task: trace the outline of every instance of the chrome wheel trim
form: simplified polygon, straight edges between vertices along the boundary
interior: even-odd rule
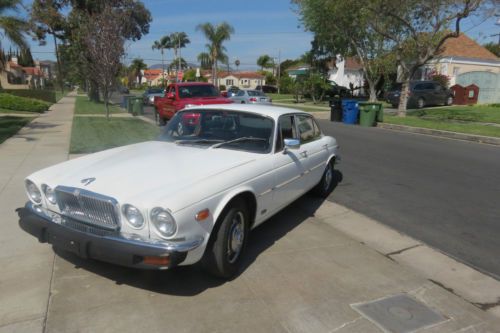
[[[331,164],[328,164],[327,170],[325,171],[324,180],[324,189],[326,192],[330,188],[332,180],[333,180],[333,172]]]
[[[179,135],[180,136],[184,135],[183,134],[183,126],[181,122],[179,122],[177,126],[177,132]]]
[[[418,102],[418,106],[419,108],[423,108],[425,105],[425,103],[423,99],[421,98],[419,98]]]
[[[452,97],[448,97],[447,100],[447,105],[452,105],[453,101],[453,98]]]
[[[243,212],[239,211],[233,216],[229,230],[227,244],[227,259],[229,263],[233,264],[238,259],[242,249],[245,237],[245,228],[244,221],[245,223]]]

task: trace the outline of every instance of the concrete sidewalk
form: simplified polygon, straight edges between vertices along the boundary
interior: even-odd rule
[[[357,311],[361,303],[396,295],[405,295],[440,315],[441,320],[424,326],[419,332],[500,332],[499,315],[500,283],[416,241],[363,216],[331,202],[304,196],[267,222],[253,231],[241,274],[232,281],[226,282],[210,277],[197,266],[183,267],[164,272],[134,270],[93,261],[82,260],[68,253],[55,252],[46,244],[38,244],[36,240],[19,229],[14,209],[23,205],[26,200],[23,178],[33,171],[67,159],[74,99],[71,95],[63,99],[48,112],[0,146],[0,212],[4,218],[0,238],[0,266],[0,332],[214,332],[379,332],[382,325]],[[393,324],[423,324],[423,319],[416,319],[414,310],[401,305],[388,308]]]
[[[45,322],[53,268],[54,256],[52,249],[48,246],[40,244],[34,239],[19,228],[17,223],[18,217],[14,210],[23,206],[26,201],[26,197],[24,189],[24,178],[32,172],[67,159],[75,98],[70,94],[51,107],[49,112],[41,115],[22,129],[18,133],[0,145],[0,216],[2,216],[2,231],[0,235],[0,265],[2,269],[0,275],[0,331],[9,332],[41,332]]]

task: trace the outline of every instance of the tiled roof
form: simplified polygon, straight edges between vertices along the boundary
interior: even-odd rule
[[[265,77],[261,74],[256,72],[219,72],[218,75],[219,78],[224,78],[228,76],[233,76],[239,79],[262,79]]]
[[[14,61],[9,61],[8,63],[11,68],[20,68],[23,67],[18,64],[13,62]]]
[[[162,70],[160,69],[147,69],[145,70],[144,71],[144,76],[147,80],[151,81],[154,80],[162,74]]]
[[[43,75],[43,74],[39,68],[35,67],[22,67],[23,70],[26,74],[31,75],[35,75],[39,76]]]
[[[356,58],[352,57],[347,57],[345,60],[345,67],[343,68],[350,70],[359,70],[363,68],[361,64]]]
[[[488,60],[500,60],[500,59],[488,50],[474,41],[464,34],[460,34],[458,38],[450,38],[446,40],[441,49],[439,56],[446,57],[458,57],[479,59]]]

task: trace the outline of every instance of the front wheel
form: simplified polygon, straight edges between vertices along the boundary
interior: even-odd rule
[[[453,101],[453,97],[452,96],[448,96],[445,101],[445,106],[449,106],[452,105]]]
[[[334,187],[335,183],[334,175],[335,177],[334,168],[334,162],[333,160],[328,163],[321,179],[319,183],[313,188],[313,192],[320,197],[326,198],[332,191]]]
[[[417,102],[417,107],[420,109],[424,107],[425,105],[425,100],[423,98],[419,98]]]
[[[212,237],[207,246],[206,252],[203,261],[204,267],[211,273],[216,276],[229,279],[235,276],[239,268],[242,255],[246,246],[249,230],[249,217],[248,210],[245,204],[241,199],[230,204],[221,215],[221,221],[216,228],[214,228]]]
[[[158,112],[155,112],[155,121],[158,126],[165,126],[166,124],[166,120],[162,117],[161,116]]]

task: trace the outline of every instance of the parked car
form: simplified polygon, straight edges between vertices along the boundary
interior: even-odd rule
[[[227,97],[231,97],[235,95],[240,89],[238,87],[234,86],[230,86],[227,90]]]
[[[409,93],[407,105],[408,108],[422,108],[431,105],[451,105],[453,102],[453,94],[451,90],[443,86],[439,83],[435,81],[410,81]],[[398,107],[401,93],[402,84],[397,84],[394,88],[389,91],[386,96],[386,101],[394,107]]]
[[[24,182],[29,200],[24,208],[18,209],[21,228],[43,242],[49,243],[60,249],[72,252],[79,256],[141,269],[169,269],[179,265],[190,265],[201,261],[206,268],[217,276],[231,278],[237,273],[248,242],[249,232],[310,190],[323,197],[327,197],[334,187],[334,164],[339,160],[337,140],[323,134],[311,114],[293,109],[261,105],[226,104],[200,106],[180,111],[171,119],[158,140],[110,149],[61,163],[31,174]],[[186,120],[193,116],[198,120],[196,127],[186,126]]]
[[[209,83],[199,82],[186,82],[184,83],[176,83],[170,84],[167,88],[165,97],[157,97],[154,99],[155,113],[157,123],[162,126],[169,120],[180,110],[197,105],[224,104],[232,103],[232,100],[222,96],[219,92],[216,87]]]
[[[239,90],[236,94],[230,97],[232,101],[236,103],[247,104],[271,104],[272,100],[272,99],[265,95],[262,91],[258,90]]]
[[[164,97],[165,93],[165,89],[160,87],[160,88],[147,88],[143,94],[143,103],[146,105],[154,105],[154,101],[155,97]]]
[[[259,90],[265,93],[278,93],[278,88],[274,86],[268,85],[258,85],[260,86],[256,86],[255,90]]]

